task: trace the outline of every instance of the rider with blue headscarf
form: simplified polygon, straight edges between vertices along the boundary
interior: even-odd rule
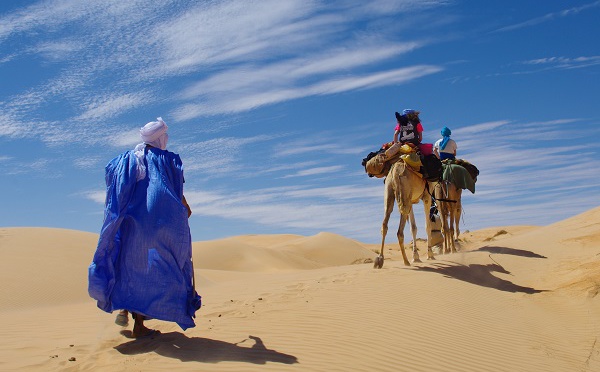
[[[450,159],[455,159],[456,155],[457,145],[455,141],[450,138],[451,134],[451,130],[447,127],[443,127],[441,131],[442,138],[436,141],[433,147],[433,151],[437,157],[441,160]]]

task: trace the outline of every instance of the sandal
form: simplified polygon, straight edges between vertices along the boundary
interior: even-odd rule
[[[116,316],[115,323],[118,325],[124,327],[128,326],[128,315],[127,315],[120,313]]]

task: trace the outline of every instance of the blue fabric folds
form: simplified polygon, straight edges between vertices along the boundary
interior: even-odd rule
[[[98,307],[107,312],[124,309],[152,318],[175,322],[184,330],[195,326],[193,319],[201,304],[201,299],[194,289],[191,240],[186,207],[182,204],[183,186],[183,168],[179,155],[155,148],[148,148],[145,157],[147,169],[145,178],[136,183],[136,158],[132,150],[122,154],[111,161],[106,167],[106,179],[107,191],[104,221],[93,261],[89,268],[89,284],[88,291],[91,297],[97,300]]]

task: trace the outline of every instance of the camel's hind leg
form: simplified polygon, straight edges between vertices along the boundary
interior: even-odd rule
[[[458,239],[458,227],[460,215],[461,204],[461,198],[462,190],[457,188],[454,184],[449,184],[448,187],[450,199],[454,202],[448,202],[449,216],[450,241],[450,245],[452,253],[457,252],[456,246],[456,242]]]
[[[453,212],[454,206],[451,202],[445,201],[439,201],[439,209],[442,225],[442,234],[444,239],[443,246],[443,250],[445,254],[457,251],[454,246],[454,216]],[[450,192],[452,187],[453,186],[445,182],[441,182],[436,189],[436,196],[438,200],[450,200],[452,196]]]
[[[445,254],[450,253],[452,248],[451,247],[453,240],[453,233],[450,227],[450,215],[449,206],[447,202],[439,202],[440,210],[440,214],[442,225],[442,233],[444,240],[443,245],[443,249]]]
[[[457,241],[459,237],[460,233],[460,219],[462,212],[462,205],[461,201],[462,193],[462,189],[457,189],[457,200],[455,208],[455,216],[454,214],[455,221],[455,234],[454,239]]]
[[[438,209],[441,222],[441,232],[443,236],[442,251],[444,254],[449,252],[448,240],[447,237],[449,232],[448,219],[447,221],[448,215],[447,207],[446,203],[441,201],[441,200],[446,198],[444,187],[444,183],[442,182],[436,184],[434,191],[435,197],[438,202]]]
[[[455,213],[454,206],[450,205],[447,209],[449,210],[448,217],[448,224],[449,226],[447,243],[448,243],[450,247],[450,251],[453,253],[457,252],[455,245],[455,241],[454,237],[455,231],[454,225],[455,219]]]

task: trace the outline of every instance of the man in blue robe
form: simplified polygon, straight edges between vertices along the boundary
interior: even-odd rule
[[[107,312],[122,310],[117,317],[117,324],[127,325],[128,312],[131,312],[134,320],[133,337],[145,337],[156,332],[143,326],[144,319],[151,318],[175,322],[184,330],[196,326],[193,319],[201,304],[201,299],[195,289],[190,232],[188,218],[191,212],[183,194],[183,167],[179,155],[166,150],[168,126],[159,117],[157,121],[146,124],[140,131],[143,142],[136,146],[135,150],[125,152],[109,162],[105,174],[107,189],[104,221],[95,255],[89,269],[89,284],[88,291],[91,297],[97,300],[98,307]]]

